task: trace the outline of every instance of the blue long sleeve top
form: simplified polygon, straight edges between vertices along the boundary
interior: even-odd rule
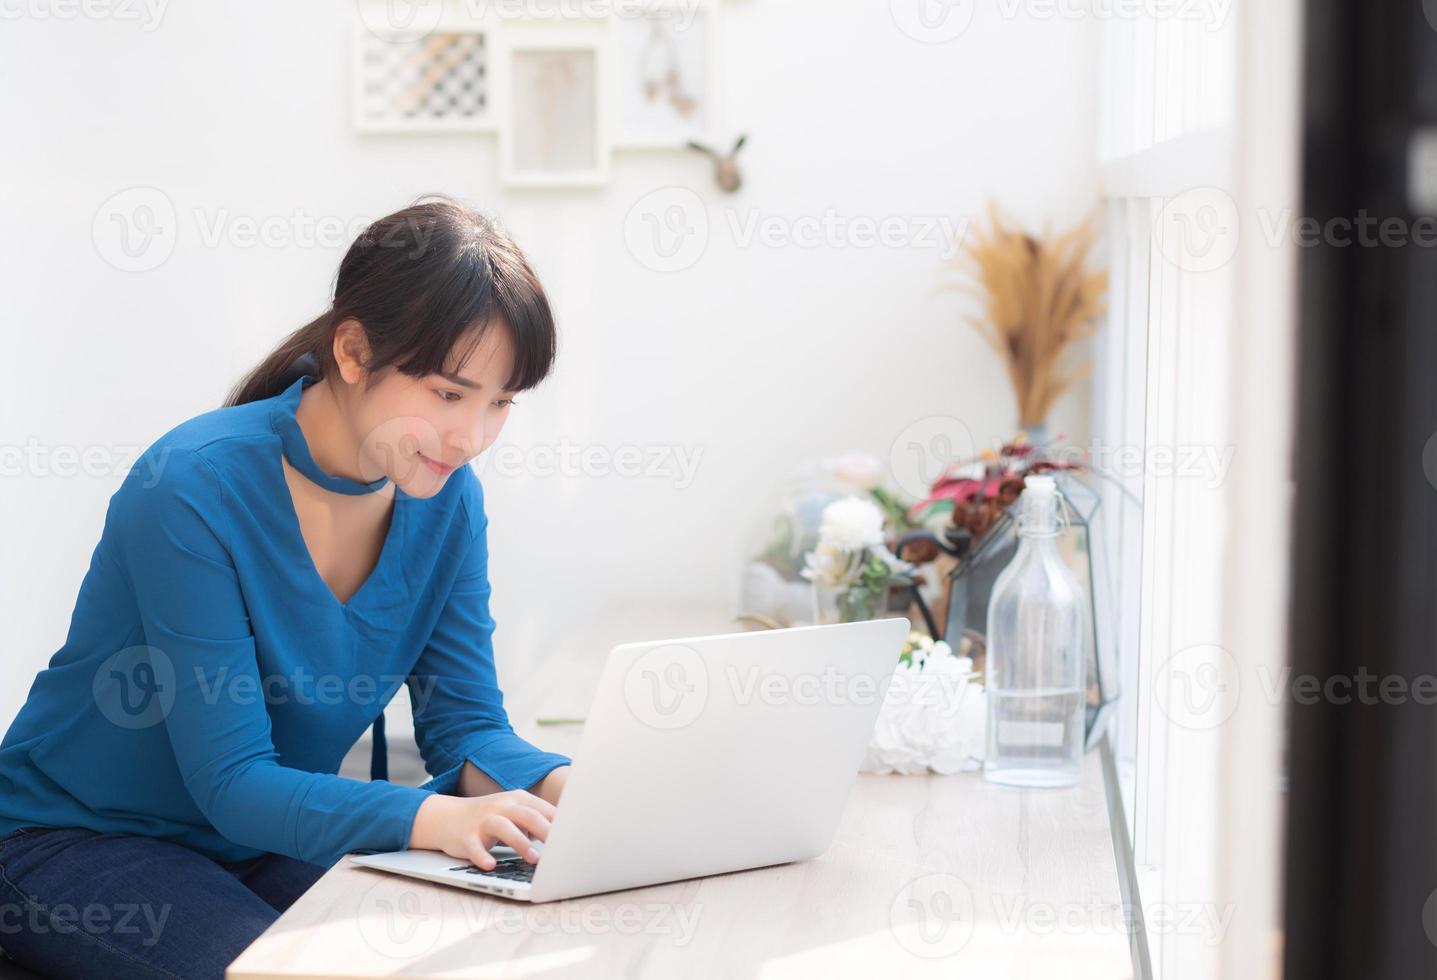
[[[72,827],[169,839],[226,862],[273,852],[328,866],[350,851],[404,849],[419,805],[432,793],[454,793],[466,759],[505,789],[528,788],[571,758],[538,749],[512,731],[495,674],[483,490],[472,468],[457,468],[433,498],[409,497],[396,485],[391,521],[376,567],[348,602],[340,603],[317,572],[301,532],[280,458],[326,489],[342,493],[372,493],[388,482],[361,483],[326,473],[314,462],[295,416],[301,393],[316,377],[304,373],[279,395],[198,415],[162,435],[137,461],[109,502],[104,527],[82,583],[65,643],[33,681],[27,700],[0,744],[0,837],[24,826]],[[404,683],[413,701],[416,739],[430,780],[420,787],[339,777],[340,761]]]

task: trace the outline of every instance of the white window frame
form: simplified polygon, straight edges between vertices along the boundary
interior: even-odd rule
[[[1252,218],[1259,208],[1291,207],[1296,198],[1300,8],[1299,0],[1237,0],[1221,29],[1168,17],[1109,18],[1100,24],[1100,170],[1112,269],[1109,322],[1095,345],[1093,434],[1104,446],[1141,447],[1142,473],[1121,472],[1103,494],[1108,553],[1116,556],[1117,638],[1123,700],[1113,734],[1125,837],[1131,843],[1132,897],[1143,914],[1143,969],[1162,979],[1276,975],[1281,805],[1273,788],[1280,765],[1283,708],[1254,689],[1262,669],[1276,677],[1284,658],[1287,511],[1295,262],[1290,245],[1262,241]],[[1182,208],[1215,187],[1244,239],[1227,262],[1184,261]],[[1234,452],[1222,482],[1157,471],[1160,449],[1192,446]],[[1211,665],[1222,695],[1197,714],[1174,709],[1196,666]],[[1216,931],[1184,931],[1165,915],[1198,912],[1224,924]]]

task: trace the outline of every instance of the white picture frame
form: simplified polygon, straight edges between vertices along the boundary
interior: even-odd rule
[[[630,14],[612,17],[614,78],[613,143],[615,150],[684,150],[691,140],[719,149],[723,140],[718,67],[719,40],[722,28],[721,5],[717,0],[652,0]],[[684,119],[684,101],[696,102],[691,119]]]
[[[508,26],[501,32],[495,76],[502,108],[499,118],[499,177],[503,186],[519,188],[593,187],[607,183],[611,169],[610,119],[611,87],[607,22],[596,20],[558,24]]]
[[[724,153],[731,136],[722,129],[718,65],[722,24],[720,0],[650,0],[595,16],[552,18],[512,17],[495,7],[476,7],[448,0],[427,4],[406,21],[380,0],[357,0],[352,48],[351,119],[353,130],[364,135],[477,134],[497,136],[497,167],[500,184],[510,187],[593,187],[609,181],[614,152],[635,150],[684,151],[692,140]],[[692,119],[684,119],[683,103],[698,100]]]
[[[500,105],[496,97],[495,68],[496,32],[493,25],[450,16],[418,36],[385,28],[363,13],[369,8],[357,8],[351,47],[351,122],[356,133],[371,135],[497,133]]]

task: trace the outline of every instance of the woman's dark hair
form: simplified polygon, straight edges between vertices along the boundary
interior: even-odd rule
[[[511,332],[515,365],[504,389],[521,392],[537,385],[552,369],[557,347],[555,326],[545,292],[518,246],[487,217],[446,195],[424,195],[411,206],[371,223],[348,249],[337,274],[332,305],[322,315],[289,335],[227,395],[225,407],[278,395],[304,372],[323,377],[337,370],[332,348],[336,327],[350,317],[362,325],[368,340],[370,373],[391,365],[401,372],[416,377],[458,368],[490,328],[500,324]]]

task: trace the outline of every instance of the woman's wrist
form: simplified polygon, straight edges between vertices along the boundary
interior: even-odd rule
[[[500,785],[470,762],[466,761],[462,766],[457,783],[456,794],[461,797],[470,797],[486,795],[504,791]],[[527,791],[553,804],[557,804],[568,777],[570,767],[566,764],[552,770],[538,782],[528,787]]]
[[[502,787],[485,773],[480,770],[466,759],[461,768],[455,794],[462,797],[472,797],[486,795],[502,791]]]
[[[456,798],[441,794],[433,793],[420,804],[411,827],[410,839],[407,845],[408,849],[441,850],[439,830],[455,817],[451,804]]]

